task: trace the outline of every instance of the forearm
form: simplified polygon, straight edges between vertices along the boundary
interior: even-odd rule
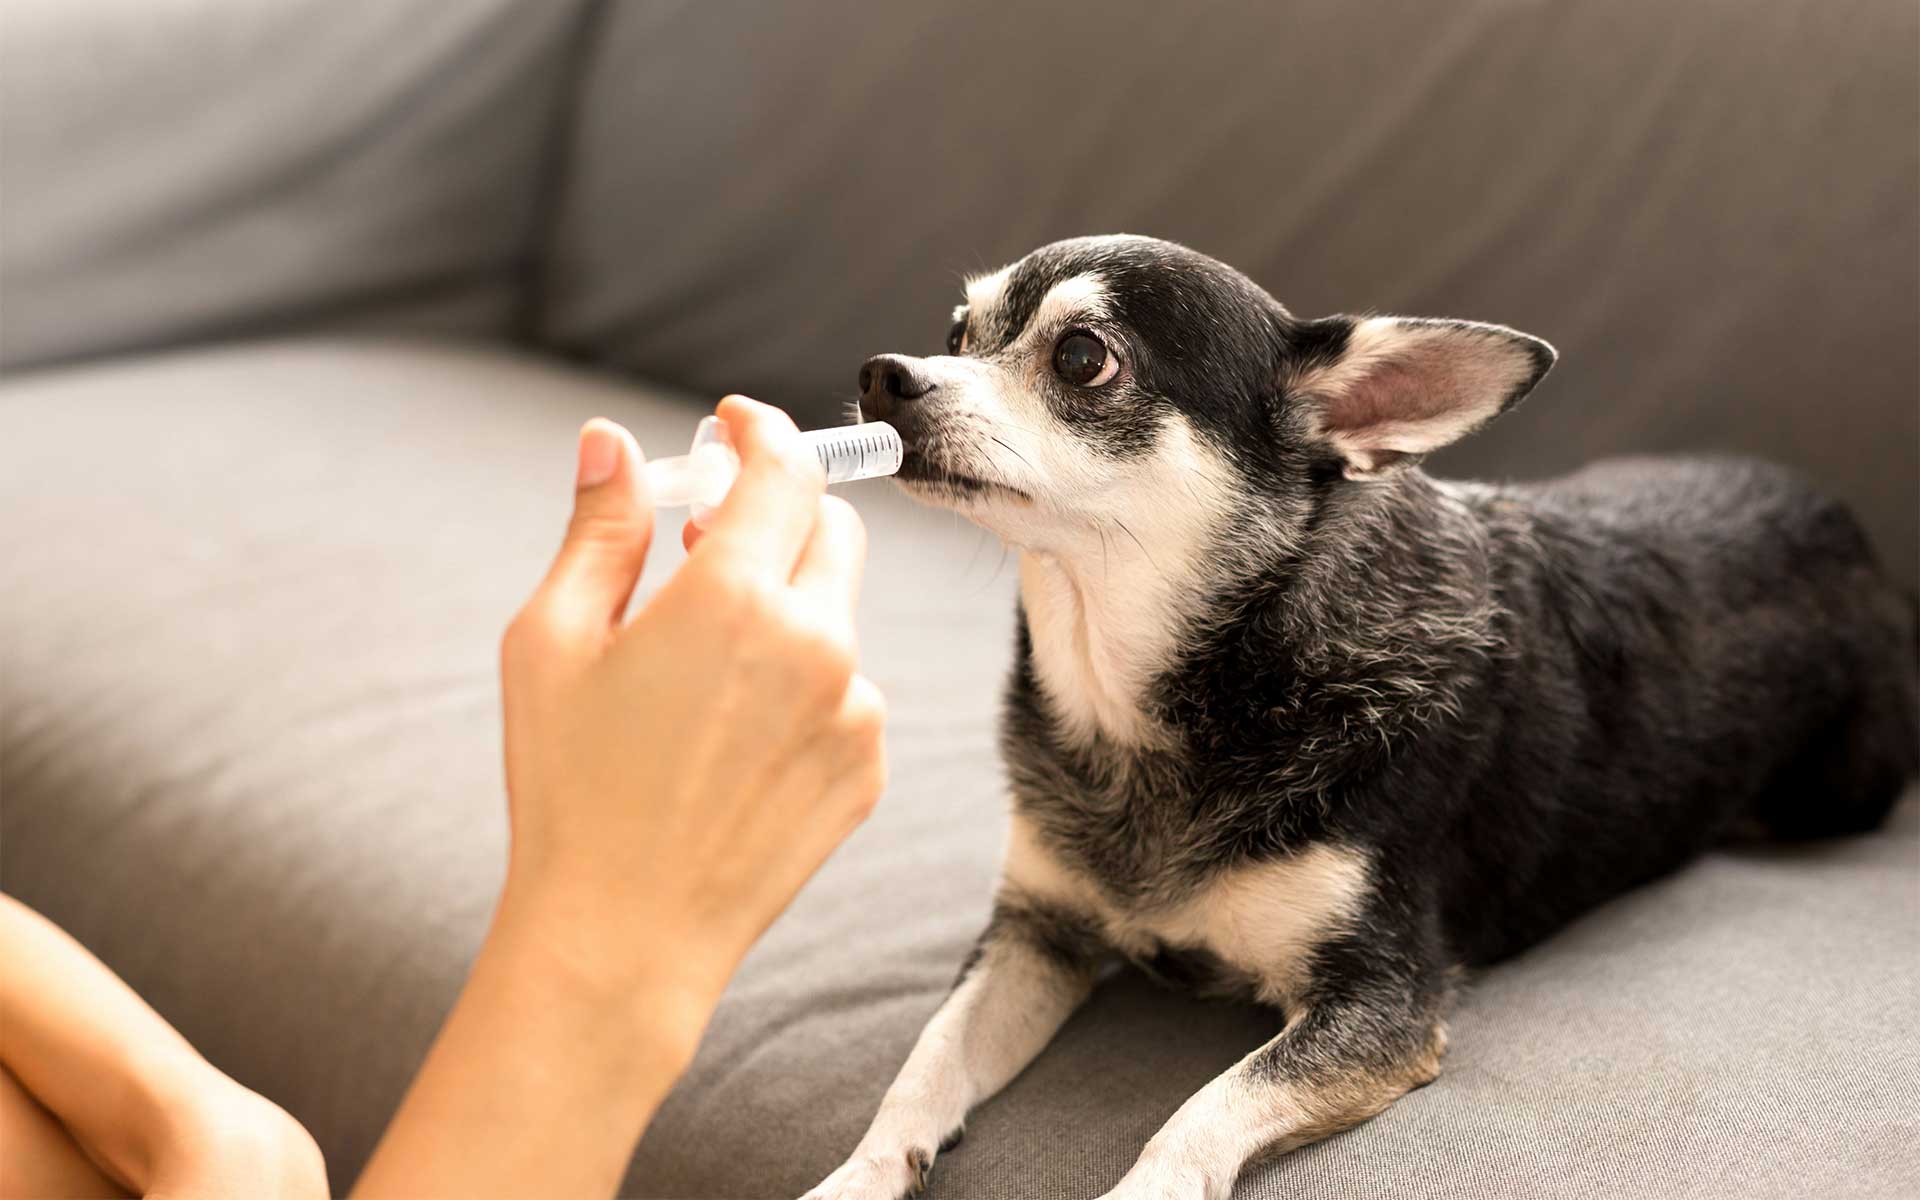
[[[75,1142],[62,1123],[30,1096],[10,1072],[0,1067],[0,1167],[0,1198],[79,1197],[107,1198],[128,1196],[130,1190],[104,1173]]]
[[[219,1123],[213,1114],[247,1093],[211,1066],[115,975],[57,927],[10,898],[0,896],[0,1060],[33,1098],[51,1112],[105,1169],[136,1190],[147,1190],[176,1145],[208,1136],[207,1127]]]
[[[556,948],[543,926],[503,904],[455,1007],[353,1193],[353,1197],[613,1196],[640,1134],[692,1055],[718,990],[665,978],[656,983],[605,977]],[[633,937],[647,940],[649,931],[633,930]]]

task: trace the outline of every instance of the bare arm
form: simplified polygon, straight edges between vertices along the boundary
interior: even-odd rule
[[[0,896],[0,1062],[27,1095],[9,1096],[0,1131],[10,1148],[0,1169],[0,1196],[25,1195],[43,1179],[28,1172],[59,1169],[76,1185],[84,1180],[71,1155],[76,1148],[99,1175],[128,1192],[157,1196],[300,1198],[327,1196],[324,1167],[311,1139],[286,1113],[214,1068],[121,980],[65,933],[10,897]],[[58,1122],[65,1144],[37,1117],[35,1102]]]
[[[745,951],[878,798],[883,775],[880,696],[854,669],[853,610],[864,552],[864,531],[845,503],[823,496],[820,471],[783,414],[733,397],[720,406],[742,454],[742,473],[712,526],[677,573],[630,623],[623,615],[646,553],[652,525],[630,437],[600,421],[584,430],[574,520],[553,569],[506,635],[502,666],[512,843],[507,884],[466,988],[356,1189],[355,1197],[612,1196],[650,1115],[686,1065],[724,986]]]
[[[704,1018],[704,1004],[670,989],[631,990],[578,971],[542,943],[538,929],[503,912],[484,945],[462,995],[354,1194],[358,1196],[613,1196],[639,1134],[691,1056]]]
[[[0,1148],[0,1197],[42,1200],[129,1196],[127,1189],[107,1176],[77,1144],[58,1119],[38,1103],[10,1072],[0,1068]]]

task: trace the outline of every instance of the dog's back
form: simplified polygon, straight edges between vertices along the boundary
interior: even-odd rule
[[[1723,716],[1729,729],[1754,728],[1755,711],[1792,714],[1799,743],[1751,746],[1754,761],[1772,768],[1751,814],[1776,836],[1805,837],[1861,832],[1878,825],[1920,763],[1920,696],[1914,596],[1892,585],[1876,561],[1864,532],[1850,510],[1790,470],[1754,459],[1637,459],[1603,462],[1536,491],[1537,504],[1557,522],[1610,535],[1616,547],[1639,560],[1620,563],[1637,595],[1677,606],[1670,618],[1688,669],[1670,679],[1693,703]]]
[[[1499,703],[1500,775],[1485,787],[1516,792],[1512,813],[1556,826],[1503,847],[1506,868],[1521,867],[1511,900],[1528,915],[1480,928],[1479,958],[1497,958],[1520,948],[1624,886],[1675,867],[1717,839],[1757,831],[1793,839],[1858,832],[1878,826],[1920,764],[1920,701],[1913,599],[1886,580],[1852,514],[1788,470],[1742,459],[1627,459],[1600,463],[1562,479],[1529,486],[1460,489],[1459,496],[1488,524],[1496,551],[1489,557],[1509,649],[1487,693]]]

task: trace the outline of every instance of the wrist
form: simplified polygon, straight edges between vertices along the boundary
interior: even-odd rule
[[[514,989],[524,991],[602,1049],[610,1058],[626,1061],[628,1070],[677,1078],[690,1062],[731,971],[695,939],[680,934],[669,922],[623,930],[615,937],[604,937],[593,930],[597,915],[584,907],[558,903],[554,897],[517,892],[510,886],[498,909],[473,973],[512,976]],[[610,943],[630,947],[617,954],[606,953]]]
[[[580,929],[581,914],[530,902],[530,895],[509,885],[457,1002],[354,1193],[359,1196],[469,1195],[612,1195],[650,1116],[690,1062],[715,998],[707,988],[664,972],[635,973],[600,928]]]

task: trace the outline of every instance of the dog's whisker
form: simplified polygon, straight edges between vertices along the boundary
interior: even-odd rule
[[[973,547],[961,576],[963,580],[969,576],[987,539],[987,532],[983,529],[976,527],[979,536],[975,540]],[[957,518],[958,514],[950,514]]]
[[[1031,470],[1034,465],[1023,454],[996,435],[988,434],[991,440],[1014,455]]]
[[[1150,564],[1154,565],[1157,569],[1159,565],[1145,546],[1125,522],[1116,517],[1113,522],[1130,538],[1147,558]]]

